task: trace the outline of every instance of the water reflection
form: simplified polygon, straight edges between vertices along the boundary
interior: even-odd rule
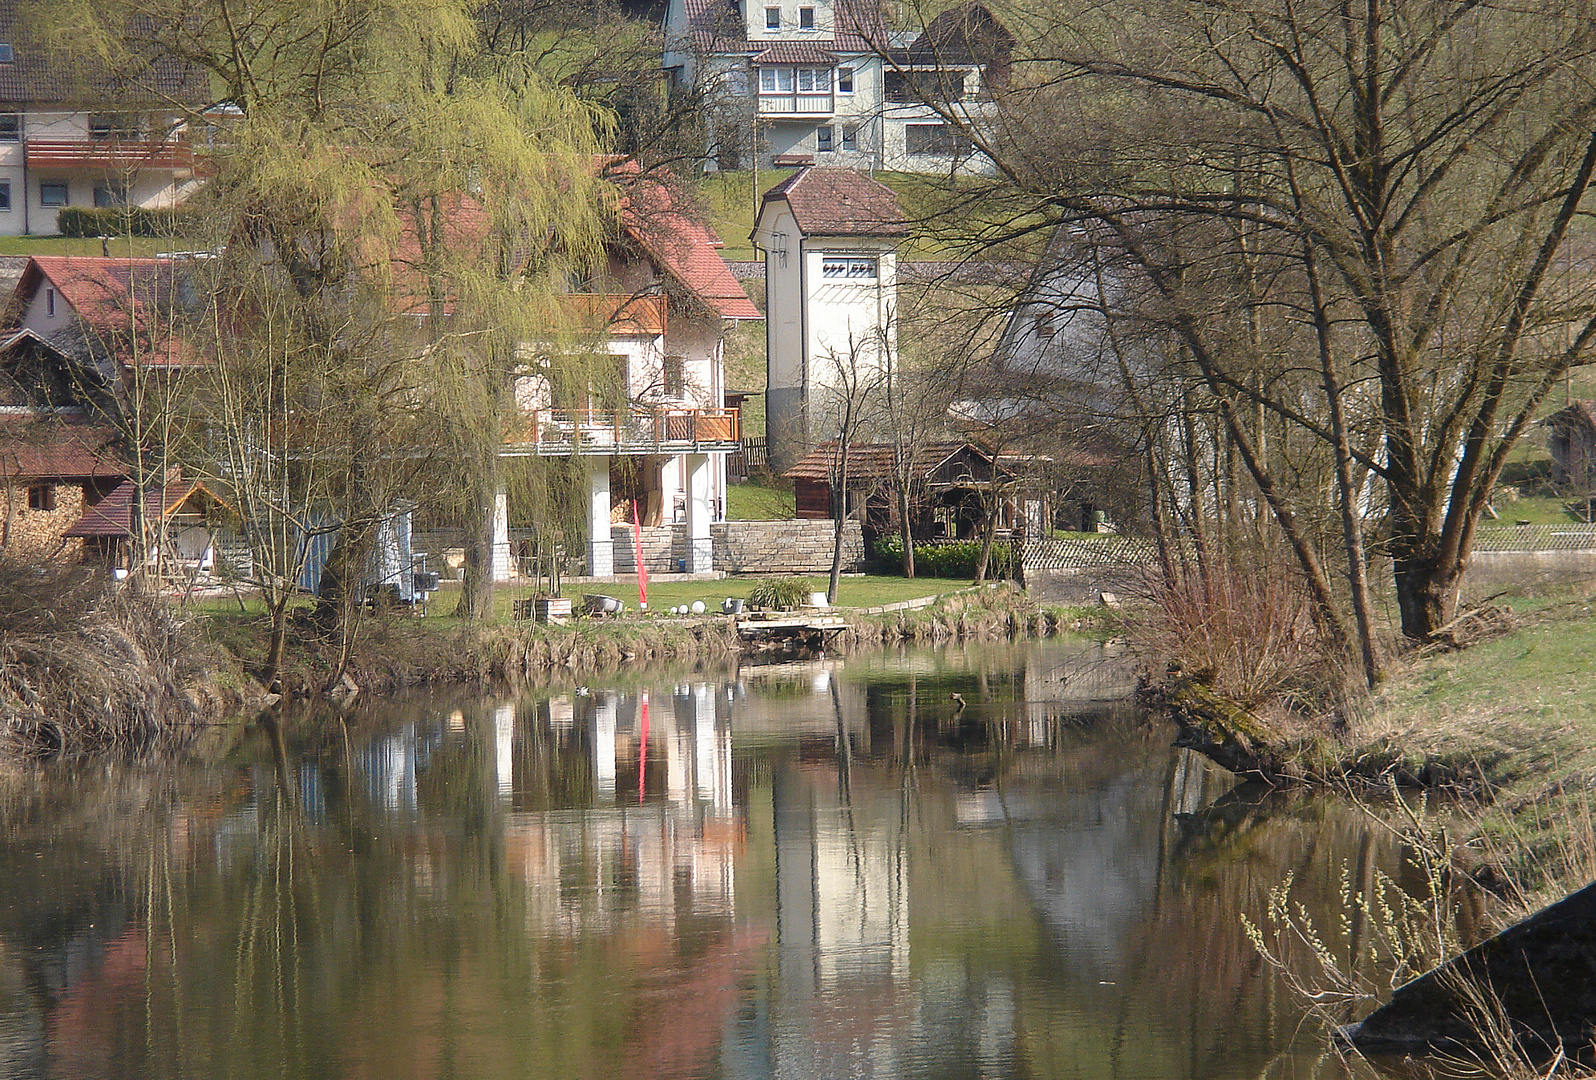
[[[222,758],[173,768],[46,769],[1,787],[0,1075],[34,1078],[143,1077],[1229,1077],[1318,1075],[1321,1055],[1242,939],[1239,922],[1288,871],[1309,884],[1322,915],[1342,863],[1396,865],[1356,813],[1324,801],[1246,798],[1126,707],[1124,670],[1098,646],[927,651],[497,700],[431,699],[369,706],[339,720],[294,723],[280,747],[260,737]]]

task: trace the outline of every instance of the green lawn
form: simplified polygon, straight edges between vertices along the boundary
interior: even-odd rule
[[[54,236],[2,236],[0,240],[0,255],[81,256],[101,256],[104,252],[99,238],[77,238]],[[166,238],[118,237],[110,240],[106,249],[114,257],[145,257],[168,252],[193,250],[193,243],[180,239]]]
[[[970,586],[967,580],[922,578],[912,579],[882,575],[843,576],[839,588],[838,607],[856,608],[873,607],[956,591]],[[759,579],[741,578],[700,581],[659,578],[648,583],[649,607],[655,613],[665,612],[671,607],[703,600],[707,611],[717,612],[724,597],[746,598]],[[638,592],[635,579],[601,584],[566,584],[560,594],[579,606],[585,594],[607,594],[622,600],[628,612],[635,617],[638,605]],[[453,614],[457,599],[458,583],[446,582],[444,589],[434,595],[423,616],[428,624],[443,627],[457,622]],[[530,584],[501,585],[495,589],[496,621],[510,622],[514,601],[534,596],[536,589]],[[238,600],[227,597],[198,600],[191,603],[190,610],[228,621],[241,615]],[[245,600],[246,614],[257,617],[265,612],[262,603],[252,595]],[[825,574],[805,576],[811,591],[824,592],[827,584]]]
[[[727,488],[727,519],[737,521],[766,520],[785,520],[795,517],[795,496],[790,486],[777,481],[752,478],[746,482],[729,484]]]

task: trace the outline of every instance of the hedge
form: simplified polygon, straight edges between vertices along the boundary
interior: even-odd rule
[[[916,543],[914,549],[916,576],[957,579],[974,577],[981,550],[980,541],[956,541],[941,543]],[[1013,577],[1015,562],[1011,543],[1007,541],[994,541],[987,568],[987,577],[991,579]],[[878,538],[874,546],[875,557],[885,567],[900,567],[902,560],[902,544],[898,536]]]
[[[58,231],[64,236],[80,238],[106,236],[167,237],[182,233],[187,218],[182,211],[174,209],[148,209],[135,207],[81,208],[69,207],[58,211],[57,223]]]

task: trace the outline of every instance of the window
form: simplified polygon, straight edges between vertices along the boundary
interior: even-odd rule
[[[964,98],[965,72],[938,70],[934,71],[889,71],[884,73],[884,93],[887,101],[894,104],[943,103],[960,101]]]
[[[50,207],[64,207],[69,205],[69,185],[65,182],[45,182],[41,181],[39,185],[39,201],[41,206]]]
[[[139,117],[130,114],[112,113],[90,114],[89,121],[89,134],[92,139],[114,140],[137,139],[143,135],[143,124]]]
[[[781,25],[781,7],[765,7],[765,29],[768,31],[775,30],[779,30]]]
[[[22,134],[22,116],[17,113],[0,113],[0,142],[19,142]]]
[[[795,69],[788,67],[761,67],[760,72],[760,92],[767,94],[791,93],[794,88]]]
[[[837,71],[837,92],[843,94],[850,94],[854,92],[854,67],[840,67]]]
[[[846,151],[850,151],[857,150],[857,134],[858,130],[857,126],[851,125],[844,125],[841,130],[841,148]]]
[[[46,315],[52,317],[56,314],[56,292],[54,288],[46,288]]]
[[[833,128],[829,125],[823,125],[816,128],[816,143],[817,151],[823,153],[833,152]]]
[[[877,280],[877,260],[872,257],[844,256],[827,256],[822,258],[822,278],[829,280],[872,281]]]
[[[13,44],[0,42],[0,63],[9,64],[15,62],[15,52]]]
[[[30,510],[41,511],[52,511],[57,508],[56,493],[53,485],[35,485],[28,488],[28,506]]]
[[[799,28],[810,30],[815,29],[815,9],[812,7],[799,7]]]
[[[7,212],[12,209],[11,196],[11,184],[9,179],[0,180],[0,212]]]
[[[831,85],[830,74],[830,69],[822,68],[798,68],[796,72],[797,89],[799,93],[829,93]]]
[[[957,134],[945,124],[908,124],[904,129],[906,154],[938,154],[947,155],[968,152],[970,148],[970,140]]]
[[[95,184],[93,191],[93,205],[98,208],[121,207],[127,205],[126,186],[122,182],[106,180]]]
[[[663,391],[666,397],[681,398],[685,395],[685,367],[684,358],[678,354],[664,357],[662,375]]]

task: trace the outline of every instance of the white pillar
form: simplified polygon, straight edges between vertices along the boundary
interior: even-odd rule
[[[514,577],[516,569],[512,558],[508,526],[507,491],[502,487],[496,492],[493,519],[492,576],[494,581],[507,581]]]
[[[589,498],[589,524],[588,573],[594,577],[608,577],[614,575],[614,554],[611,530],[610,459],[606,456],[588,458]]]
[[[713,571],[713,543],[710,533],[712,514],[709,456],[702,454],[686,455],[686,465],[688,474],[686,568],[689,573],[708,573]]]

